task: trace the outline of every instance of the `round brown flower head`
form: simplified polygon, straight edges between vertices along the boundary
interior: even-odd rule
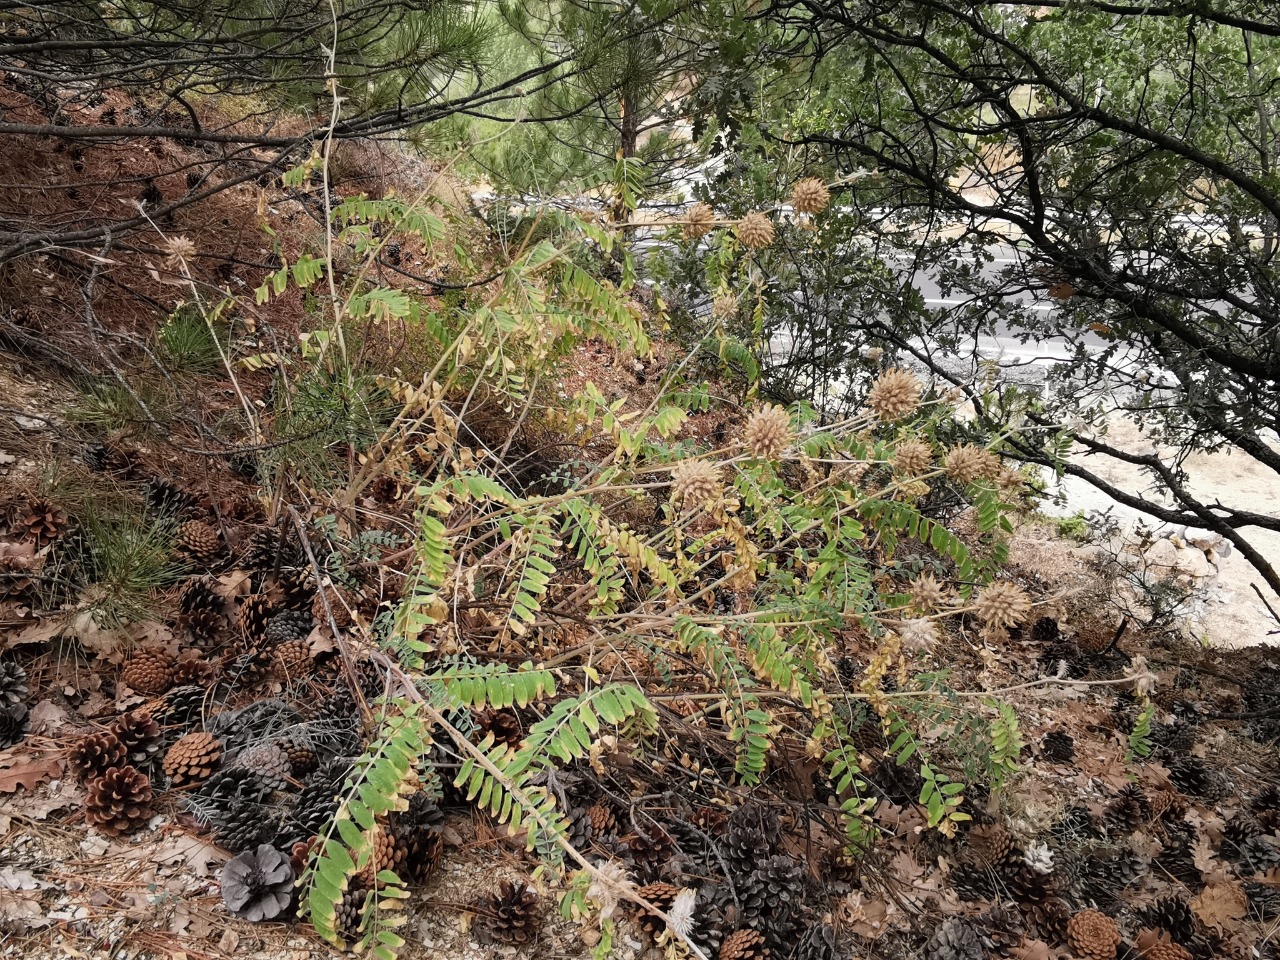
[[[688,509],[695,508],[715,499],[721,493],[721,482],[718,469],[713,465],[701,460],[691,459],[679,462],[672,470],[671,496],[673,501]]]
[[[932,466],[932,447],[924,441],[912,439],[901,442],[896,448],[893,455],[893,465],[898,472],[907,476],[919,476],[929,471]]]
[[[867,405],[882,422],[896,421],[908,416],[916,410],[920,403],[921,386],[917,378],[911,372],[898,368],[891,368],[881,375],[868,393],[866,401]]]
[[[699,239],[710,233],[714,228],[716,223],[714,210],[710,205],[704,202],[699,202],[689,211],[683,231],[686,238],[691,239]]]
[[[197,249],[195,243],[185,236],[175,236],[167,239],[166,245],[168,255],[166,259],[166,265],[173,269],[178,269],[181,265],[194,259],[197,253]]]
[[[971,444],[967,444],[950,449],[944,459],[944,467],[948,476],[958,483],[966,485],[979,480],[990,479],[997,475],[1000,467],[998,458],[985,449]]]
[[[1024,492],[1026,486],[1024,477],[1020,472],[1002,466],[995,478],[996,485],[1002,494],[1009,498],[1016,498]]]
[[[793,188],[791,201],[794,211],[805,214],[817,214],[826,208],[830,201],[830,193],[824,182],[820,178],[810,177],[798,181]]]
[[[784,407],[774,405],[765,405],[751,414],[744,429],[743,440],[745,448],[755,457],[761,459],[775,459],[781,455],[791,441],[790,419]]]
[[[737,315],[739,305],[736,297],[727,292],[722,292],[714,298],[711,312],[713,317],[717,319],[726,319]]]
[[[744,246],[752,251],[767,248],[775,241],[775,230],[772,220],[765,214],[758,212],[750,212],[738,222],[736,229],[737,236]]]
[[[1032,609],[1032,602],[1026,593],[1018,586],[1004,582],[993,582],[979,592],[974,605],[976,614],[987,626],[995,628],[1017,626],[1026,620]]]
[[[898,632],[904,647],[910,650],[920,652],[930,652],[937,643],[938,635],[935,623],[928,619],[921,618],[904,621],[899,627]]]
[[[1121,941],[1117,925],[1114,920],[1097,910],[1087,909],[1073,915],[1067,925],[1067,939],[1072,952],[1082,960],[1113,960],[1117,948]]]
[[[913,582],[909,591],[912,607],[919,612],[927,614],[939,611],[948,605],[949,597],[947,590],[931,573],[924,573]]]

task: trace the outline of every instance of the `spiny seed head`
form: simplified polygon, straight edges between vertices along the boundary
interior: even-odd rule
[[[732,293],[725,291],[716,295],[714,299],[711,312],[713,317],[717,319],[727,319],[736,315],[739,307],[738,300]]]
[[[948,476],[958,483],[965,485],[979,480],[995,478],[1000,467],[998,458],[985,449],[971,444],[966,444],[950,449],[944,459],[944,467]]]
[[[922,618],[909,620],[902,623],[898,630],[899,635],[904,646],[911,650],[921,652],[930,652],[937,643],[938,635],[935,623],[931,620]]]
[[[721,493],[721,482],[718,469],[713,465],[701,460],[690,459],[679,462],[672,470],[671,497],[686,509],[695,508],[715,499]]]
[[[912,607],[920,613],[927,614],[939,611],[947,606],[949,598],[947,590],[931,573],[924,573],[913,582],[909,591]]]
[[[888,422],[899,420],[913,413],[919,406],[921,391],[921,384],[914,374],[900,368],[891,368],[881,375],[868,394],[866,404],[881,421]]]
[[[1026,620],[1032,609],[1031,599],[1019,586],[1005,582],[993,582],[979,592],[975,604],[975,613],[987,625],[994,628],[1017,626]]]
[[[1006,498],[1015,499],[1023,493],[1026,487],[1025,479],[1020,472],[1002,466],[995,478],[996,485],[999,490]]]
[[[762,212],[750,212],[737,223],[736,233],[739,239],[748,250],[759,250],[769,247],[775,240],[775,230],[772,220]]]
[[[168,254],[167,264],[175,269],[193,260],[197,252],[196,244],[185,235],[167,238],[166,245]]]
[[[780,456],[791,441],[790,419],[784,407],[773,405],[765,405],[751,414],[744,429],[743,442],[745,447],[755,458],[772,460]]]
[[[699,202],[689,211],[684,228],[684,234],[686,238],[695,240],[704,237],[714,229],[716,222],[714,210],[710,205],[704,202]]]
[[[912,439],[901,442],[896,448],[893,455],[893,465],[898,472],[907,476],[919,476],[929,471],[932,466],[932,449],[929,444],[920,440]]]
[[[793,188],[791,200],[792,206],[795,211],[805,214],[817,214],[826,208],[830,201],[830,193],[824,182],[820,178],[810,177],[798,181]]]

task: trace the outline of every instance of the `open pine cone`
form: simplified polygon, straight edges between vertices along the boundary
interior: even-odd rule
[[[128,754],[126,746],[110,731],[89,734],[82,738],[72,747],[68,756],[68,762],[79,780],[83,782],[99,778],[108,770],[123,763]]]
[[[746,450],[755,458],[768,460],[777,459],[785,450],[791,441],[791,430],[790,419],[784,407],[773,405],[766,405],[752,413],[745,426],[743,436],[743,443]]]
[[[272,669],[275,679],[283,683],[302,680],[311,676],[313,663],[310,643],[305,638],[282,642],[271,649]]]
[[[984,824],[975,827],[969,831],[966,860],[983,869],[995,869],[1010,865],[1011,858],[1016,854],[1013,843],[1013,837],[1006,828],[998,824]]]
[[[292,765],[286,750],[274,743],[259,743],[242,750],[236,754],[231,764],[232,768],[242,768],[266,775],[287,779],[292,775]]]
[[[18,512],[14,522],[14,531],[23,539],[32,541],[39,547],[58,539],[69,528],[69,520],[66,512],[46,498],[38,498],[32,500]]]
[[[125,662],[120,675],[122,681],[136,692],[150,696],[163,693],[173,685],[173,658],[163,650],[156,648],[139,650]]]
[[[173,677],[175,685],[182,686],[195,685],[204,686],[211,682],[215,674],[215,667],[194,651],[186,651],[176,661],[173,668]]]
[[[525,731],[518,715],[510,708],[495,709],[485,708],[475,713],[476,726],[481,735],[493,734],[495,742],[517,747],[525,737]]]
[[[1192,960],[1192,954],[1185,948],[1173,941],[1168,933],[1143,928],[1137,935],[1134,945],[1139,956],[1144,960]]]
[[[197,577],[187,581],[179,595],[179,622],[189,630],[196,638],[208,638],[217,632],[224,623],[223,600],[214,592],[212,579],[208,577]]]
[[[108,834],[121,834],[129,832],[142,825],[151,815],[152,788],[149,779],[132,766],[110,768],[101,776],[89,782],[84,807],[86,819],[89,824]]]
[[[679,893],[679,888],[664,882],[654,882],[638,887],[636,891],[639,897],[648,901],[665,913],[674,902]],[[639,926],[651,937],[656,939],[665,929],[665,923],[660,917],[641,908],[637,908]]]
[[[762,212],[750,212],[739,221],[736,228],[736,233],[743,246],[750,250],[759,250],[769,247],[775,240],[775,230],[772,220]]]
[[[111,726],[110,730],[128,750],[128,762],[139,767],[151,762],[159,752],[161,745],[161,729],[149,710],[140,708],[122,714]]]
[[[791,202],[793,208],[796,212],[804,214],[816,214],[826,209],[830,202],[830,193],[826,185],[820,178],[810,177],[798,181],[794,186],[792,191]]]
[[[255,851],[245,851],[226,863],[221,874],[222,896],[229,910],[236,916],[249,921],[258,921],[274,919],[286,911],[292,899],[294,884],[294,873],[288,856],[267,844],[261,844]]]
[[[181,551],[197,565],[208,567],[215,563],[223,553],[223,544],[218,529],[202,521],[195,520],[179,525],[177,532],[178,545]]]
[[[221,741],[208,732],[193,732],[182,737],[167,751],[163,763],[163,770],[173,786],[178,787],[201,783],[208,779],[218,767],[223,753]]]
[[[733,932],[724,938],[718,956],[718,960],[769,960],[770,954],[763,934],[755,930],[744,928]]]
[[[483,941],[496,941],[509,944],[522,944],[531,940],[536,928],[536,894],[524,884],[501,880],[497,893],[479,899],[475,904],[476,912],[481,920],[474,929]]]
[[[242,635],[251,642],[255,643],[263,640],[267,623],[275,612],[274,606],[269,598],[263,593],[247,595],[241,602],[237,616],[237,622]]]
[[[1073,915],[1067,925],[1067,939],[1070,947],[1079,960],[1114,960],[1116,950],[1121,941],[1117,925],[1113,919],[1096,910],[1088,909]]]
[[[686,221],[683,231],[686,238],[695,240],[700,239],[710,233],[714,228],[716,223],[714,210],[710,205],[704,202],[700,202],[691,209],[686,216]]]
[[[324,626],[329,625],[329,613],[331,613],[334,621],[339,629],[346,629],[352,622],[351,611],[355,605],[355,599],[347,589],[334,585],[328,585],[317,589],[311,604],[312,617],[315,623]],[[325,606],[326,598],[328,603],[328,612]]]
[[[921,384],[914,374],[904,369],[893,368],[884,372],[873,385],[866,398],[866,405],[874,412],[878,419],[886,423],[896,421],[911,415],[919,407],[921,392]]]

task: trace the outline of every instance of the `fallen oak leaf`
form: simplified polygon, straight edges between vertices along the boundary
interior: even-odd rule
[[[1202,922],[1223,934],[1227,933],[1247,914],[1247,899],[1243,889],[1238,882],[1221,880],[1207,885],[1200,895],[1191,901],[1192,910]]]
[[[61,774],[63,765],[57,759],[49,758],[34,760],[28,757],[18,757],[14,763],[0,768],[0,793],[12,793],[19,789],[31,790],[48,780]]]

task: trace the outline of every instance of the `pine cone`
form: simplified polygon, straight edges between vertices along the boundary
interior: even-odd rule
[[[152,704],[151,708],[161,723],[167,727],[186,727],[198,721],[204,716],[206,691],[199,685],[188,685],[174,688],[166,692],[160,700]]]
[[[1031,600],[1019,586],[1004,582],[993,582],[979,591],[974,605],[976,615],[987,625],[996,629],[1016,626],[1024,622],[1032,608]]]
[[[1061,631],[1058,622],[1050,617],[1041,617],[1036,620],[1031,629],[1030,638],[1033,643],[1039,646],[1045,646],[1059,641],[1061,637]]]
[[[315,623],[324,626],[330,624],[325,606],[326,597],[334,621],[339,629],[344,629],[351,625],[351,610],[355,605],[354,597],[344,588],[334,585],[329,585],[317,589],[311,604],[311,612]]]
[[[735,233],[740,241],[747,250],[759,250],[769,247],[775,240],[775,230],[773,222],[766,214],[759,212],[750,212],[738,222]]]
[[[72,747],[67,759],[80,782],[98,779],[108,770],[122,764],[128,755],[127,747],[111,731],[89,734],[82,738]]]
[[[642,876],[653,876],[670,861],[677,849],[674,839],[658,825],[651,828],[628,836],[626,843],[626,853],[629,859],[636,864],[638,873]]]
[[[602,838],[618,835],[619,827],[614,811],[608,806],[602,803],[597,803],[587,808],[586,812],[591,824],[594,837]]]
[[[503,743],[509,746],[516,747],[524,740],[525,732],[518,716],[515,711],[508,708],[497,709],[486,708],[476,712],[474,716],[478,732],[481,737],[492,734],[496,743]]]
[[[910,416],[919,407],[921,392],[921,385],[918,379],[909,371],[899,368],[890,368],[880,376],[867,394],[866,403],[880,421],[888,423]]]
[[[158,515],[179,516],[191,508],[194,503],[194,497],[173,483],[162,478],[152,477],[144,486],[144,496],[148,510]]]
[[[830,193],[826,185],[821,179],[810,177],[798,181],[793,187],[791,199],[791,205],[796,212],[810,215],[820,213],[830,204]]]
[[[263,637],[264,643],[272,646],[301,640],[305,641],[311,634],[313,627],[313,619],[308,611],[286,610],[272,616],[264,628]]]
[[[707,235],[714,229],[716,222],[714,210],[708,203],[700,202],[693,207],[686,215],[686,222],[683,229],[684,236],[689,239],[697,240]]]
[[[215,675],[215,667],[194,651],[187,651],[177,659],[173,668],[173,679],[176,686],[206,686],[211,683]]]
[[[403,880],[407,880],[407,865],[409,851],[404,832],[395,830],[388,823],[381,823],[375,826],[371,839],[372,843],[372,852],[366,865],[356,876],[356,881],[367,887],[383,888],[384,884],[376,878],[382,871],[390,871]]]
[[[208,577],[197,577],[187,581],[179,595],[179,622],[197,638],[206,639],[211,637],[219,631],[225,621],[223,610],[223,600],[214,592],[212,579]]]
[[[18,743],[24,738],[28,727],[28,711],[26,705],[0,705],[0,749],[5,749]]]
[[[1170,790],[1158,790],[1151,793],[1148,797],[1148,802],[1151,817],[1153,821],[1160,821],[1172,819],[1179,819],[1185,814],[1185,803],[1180,795]]]
[[[102,776],[89,782],[84,807],[87,822],[105,833],[116,835],[129,832],[144,824],[151,815],[152,787],[147,777],[131,766],[109,768]]]
[[[1024,914],[1029,922],[1043,939],[1052,942],[1060,941],[1066,936],[1067,928],[1072,915],[1070,907],[1060,897],[1050,897],[1041,902],[1023,906]]]
[[[240,918],[254,922],[273,919],[286,912],[292,900],[294,884],[294,874],[287,855],[264,843],[254,851],[247,851],[230,860],[222,869],[221,882],[223,899],[231,913]]]
[[[1118,835],[1126,835],[1138,829],[1149,817],[1150,809],[1143,791],[1135,784],[1130,784],[1121,790],[1117,798],[1108,805],[1104,813],[1103,822],[1108,832]]]
[[[744,428],[743,443],[746,450],[756,459],[773,460],[781,456],[791,441],[791,430],[790,419],[784,407],[773,405],[765,405],[754,412],[749,418]]]
[[[977,867],[987,870],[994,870],[998,868],[1012,868],[1016,852],[1013,845],[1013,838],[1009,831],[999,824],[987,824],[974,827],[969,831],[966,858]]]
[[[1269,786],[1251,801],[1251,810],[1257,818],[1265,831],[1271,833],[1280,833],[1280,788]]]
[[[1157,941],[1140,953],[1142,960],[1193,960],[1192,954],[1180,945],[1167,941]]]
[[[765,860],[740,883],[739,888],[743,920],[751,927],[765,932],[767,944],[775,954],[783,954],[789,950],[804,897],[805,872],[802,866],[790,856],[779,854]]]
[[[167,752],[163,762],[163,770],[174,788],[202,783],[208,779],[216,769],[222,757],[222,744],[215,736],[205,732],[194,732],[181,737]]]
[[[198,566],[209,567],[216,563],[223,551],[223,544],[219,531],[211,525],[199,520],[193,520],[179,526],[177,532],[178,545],[181,552]]]
[[[797,945],[791,956],[791,960],[838,960],[836,931],[829,923],[815,923],[809,927]]]
[[[1051,877],[1036,870],[1024,862],[1015,865],[1011,872],[1007,874],[1006,879],[1010,895],[1021,904],[1030,904],[1043,903],[1055,896],[1055,886]]]
[[[671,500],[687,509],[694,509],[714,500],[720,495],[722,487],[719,470],[713,465],[701,460],[687,459],[676,464],[671,470]]]
[[[303,733],[290,733],[278,741],[277,745],[284,751],[290,765],[291,774],[295,777],[304,777],[310,774],[318,767],[320,760],[319,752],[308,736]]]
[[[70,523],[66,512],[44,497],[32,500],[19,510],[13,525],[13,532],[20,539],[32,541],[39,548],[60,538],[69,527]]]
[[[0,660],[0,707],[11,707],[25,704],[29,697],[29,688],[27,682],[27,674],[24,668],[12,660]]]
[[[304,568],[290,568],[281,571],[276,578],[276,586],[282,597],[282,602],[287,610],[307,615],[308,628],[312,622],[311,609],[317,592],[309,570]]]
[[[321,835],[337,811],[341,797],[345,792],[345,782],[355,765],[351,759],[338,757],[322,762],[308,777],[302,790],[298,793],[294,807],[294,814],[298,830],[303,836]]]
[[[241,633],[247,641],[254,644],[263,642],[267,623],[271,618],[275,611],[267,595],[259,593],[246,596],[242,601],[237,616],[237,622]]]
[[[163,650],[157,648],[138,650],[124,665],[120,674],[121,681],[138,693],[151,696],[163,693],[173,685],[173,658]]]
[[[1230,785],[1224,776],[1217,771],[1211,770],[1197,758],[1183,755],[1172,760],[1167,764],[1169,771],[1169,779],[1181,792],[1213,802],[1224,799],[1230,792]]]
[[[251,570],[262,573],[272,573],[282,569],[296,568],[306,562],[305,554],[296,544],[280,537],[275,528],[265,528],[255,532],[250,539],[243,560],[244,566]]]
[[[999,460],[987,450],[970,444],[950,448],[944,458],[943,463],[946,474],[957,483],[965,485],[981,480],[994,478],[999,472]]]
[[[369,897],[369,890],[358,886],[350,888],[342,894],[341,900],[335,906],[335,932],[344,940],[350,942],[359,938],[363,913]]]
[[[1021,915],[1013,904],[994,906],[979,918],[982,933],[997,957],[1012,957],[1016,948],[1024,941],[1024,929]]]
[[[774,853],[771,838],[779,835],[779,827],[775,816],[761,811],[753,805],[745,805],[737,809],[731,817],[721,842],[722,853],[728,865],[738,873],[749,874],[761,863],[767,860]]]
[[[894,450],[892,461],[896,471],[904,476],[917,477],[929,472],[933,466],[933,449],[926,443],[919,440],[906,440],[899,443]]]
[[[155,759],[161,748],[162,730],[150,712],[142,707],[123,714],[111,725],[110,730],[127,749],[128,761],[136,767],[143,768]]]
[[[1116,922],[1097,910],[1084,910],[1072,916],[1067,926],[1067,941],[1076,956],[1081,960],[1114,960],[1116,951],[1121,941]]]
[[[526,944],[535,933],[537,896],[525,883],[513,883],[502,879],[497,893],[479,899],[475,904],[478,922],[473,928],[483,942],[496,941],[509,944]]]
[[[212,810],[210,820],[216,842],[221,847],[233,853],[252,850],[263,844],[273,845],[285,833],[279,820],[279,813],[274,807],[249,800],[231,802],[223,807]]]
[[[1187,901],[1179,896],[1175,895],[1164,897],[1147,906],[1134,911],[1134,918],[1136,926],[1166,933],[1177,943],[1193,942],[1198,933],[1198,921]]]
[[[256,773],[288,780],[292,773],[292,766],[287,752],[279,745],[272,743],[264,743],[249,747],[239,752],[231,765],[232,768],[242,768]]]
[[[1045,757],[1056,763],[1068,763],[1074,758],[1074,739],[1064,731],[1051,731],[1044,736],[1042,744]]]
[[[312,675],[313,662],[310,643],[305,639],[286,641],[275,646],[271,652],[272,662],[272,671],[275,678],[282,683],[307,679]]]
[[[396,871],[398,876],[407,883],[425,883],[437,873],[442,863],[445,845],[443,832],[437,827],[411,822],[405,814],[392,821],[391,828],[398,848],[404,851],[403,861]]]
[[[735,930],[723,939],[717,960],[769,960],[770,952],[765,943],[764,935],[749,928]]]
[[[942,922],[936,929],[925,949],[925,955],[931,960],[986,960],[987,950],[973,924],[965,918],[953,917]]]
[[[1280,887],[1252,881],[1245,881],[1243,885],[1251,915],[1267,923],[1274,921],[1280,917]]]
[[[679,888],[664,882],[654,882],[638,887],[636,891],[639,896],[648,901],[664,913],[671,907],[679,893]],[[666,930],[666,923],[658,916],[637,906],[637,921],[646,934],[655,940]]]
[[[1245,875],[1258,874],[1267,874],[1280,868],[1280,837],[1261,835],[1248,839],[1237,845],[1231,857],[1239,866],[1240,872]]]

